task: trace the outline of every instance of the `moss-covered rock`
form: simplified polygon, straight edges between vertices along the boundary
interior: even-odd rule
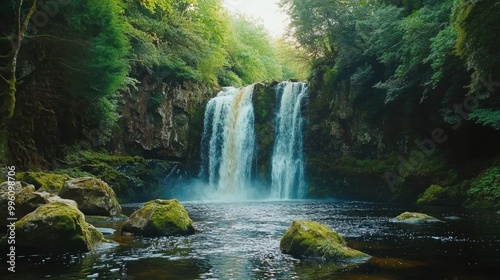
[[[14,185],[10,186],[8,182],[4,182],[0,184],[0,219],[4,222],[9,215],[8,206],[9,201],[15,201],[18,196],[18,195],[23,189],[23,188],[27,187],[34,191],[34,187],[33,186],[29,187],[29,186],[25,184],[23,186],[22,182],[16,181]]]
[[[417,204],[422,205],[445,205],[456,204],[456,200],[450,192],[449,190],[438,185],[431,185],[425,192],[417,201]]]
[[[63,186],[65,181],[72,179],[66,175],[50,173],[38,172],[22,172],[16,174],[16,179],[31,184],[33,184],[38,191],[45,191],[51,193],[58,194],[60,190],[61,190]]]
[[[83,213],[75,207],[59,201],[42,205],[34,211],[25,216],[15,224],[16,232],[16,248],[21,252],[25,252],[31,254],[46,254],[74,252],[86,252],[91,250],[103,240],[103,235],[91,225],[86,222]],[[6,245],[7,238],[5,236],[1,241],[2,247]]]
[[[291,225],[282,238],[280,244],[280,248],[283,253],[292,255],[296,257],[314,257],[337,261],[357,261],[369,259],[370,256],[362,252],[347,247],[346,243],[343,237],[331,230],[327,226],[311,221],[293,221]]]
[[[0,219],[5,220],[8,216],[8,203],[12,195],[15,206],[15,215],[18,219],[35,210],[39,207],[44,204],[58,201],[66,203],[75,207],[77,206],[76,202],[69,200],[65,200],[53,194],[47,192],[35,191],[35,186],[17,180],[11,190],[13,191],[9,193],[8,183],[7,182],[0,184]]]
[[[158,236],[181,235],[193,234],[195,230],[192,224],[192,221],[189,216],[183,205],[176,200],[163,200],[157,199],[146,203],[142,208],[132,213],[128,220],[123,225],[122,231],[147,236]]]
[[[397,222],[407,223],[411,224],[428,223],[438,222],[442,222],[442,221],[426,214],[414,212],[404,212],[396,217],[395,220]]]
[[[163,190],[162,179],[171,173],[172,169],[179,165],[171,165],[168,161],[148,159],[136,156],[129,156],[111,155],[90,151],[79,151],[74,153],[67,155],[65,159],[66,166],[53,172],[60,174],[66,174],[74,178],[92,176],[101,179],[110,185],[113,189],[121,202],[139,202],[147,201],[159,196]]]
[[[112,188],[106,183],[101,180],[91,177],[86,177],[82,178],[76,179],[66,181],[60,192],[60,197],[73,200],[78,204],[78,208],[84,213],[88,215],[117,216],[121,214],[121,207],[116,198],[116,196]]]

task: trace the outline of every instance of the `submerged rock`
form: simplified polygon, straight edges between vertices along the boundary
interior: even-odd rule
[[[404,212],[395,218],[395,221],[398,222],[414,224],[423,223],[442,222],[442,221],[426,214],[414,212]]]
[[[59,201],[46,204],[39,207],[34,211],[26,215],[22,219],[15,223],[16,241],[16,246],[22,252],[26,252],[30,254],[47,253],[87,252],[96,247],[103,239],[103,235],[95,228],[86,222],[84,214],[75,207],[63,201]],[[7,237],[4,237],[1,242],[2,246],[7,246]]]
[[[456,216],[446,216],[448,217],[444,217],[444,219],[449,220],[455,221],[460,220],[464,219],[463,218]]]
[[[314,257],[323,258],[336,261],[356,261],[369,259],[370,256],[362,252],[347,247],[346,243],[343,237],[331,230],[327,226],[311,221],[305,221],[293,221],[291,225],[282,238],[280,244],[280,248],[283,253],[292,255],[296,257]]]
[[[192,221],[189,216],[183,205],[176,200],[162,200],[158,199],[146,203],[142,208],[132,213],[128,220],[123,225],[122,231],[147,236],[158,236],[181,235],[193,234],[195,230],[192,224]]]
[[[116,195],[112,188],[108,184],[101,180],[91,177],[80,178],[66,181],[60,193],[60,197],[70,199],[76,201],[80,210],[86,215],[109,216],[117,216],[121,214],[122,209],[117,200]]]

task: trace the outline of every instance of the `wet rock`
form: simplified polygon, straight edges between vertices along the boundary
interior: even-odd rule
[[[395,221],[398,222],[413,224],[425,223],[442,222],[442,221],[426,214],[414,212],[404,212],[395,218]]]
[[[59,195],[63,198],[74,200],[78,204],[78,208],[86,215],[111,216],[116,216],[121,214],[121,207],[116,198],[116,195],[112,188],[106,183],[101,180],[91,177],[80,178],[66,181]]]
[[[8,208],[9,204],[9,201],[13,201],[15,207],[17,211],[14,212],[16,217],[20,217],[30,212],[36,208],[36,207],[31,210],[27,212],[20,207],[18,199],[21,193],[24,195],[25,194],[31,193],[35,191],[35,187],[19,181],[16,181],[13,185],[9,185],[9,182],[4,182],[0,184],[0,219],[4,220],[9,216],[9,212]]]
[[[337,233],[331,230],[327,226],[311,221],[293,221],[292,224],[281,239],[280,246],[281,251],[286,254],[290,254],[296,257],[314,257],[337,261],[360,261],[369,259],[370,256],[362,252],[347,247],[344,238]]]
[[[54,194],[58,194],[62,188],[64,184],[64,182],[71,179],[69,176],[57,174],[40,172],[23,172],[17,174],[16,178],[21,181],[23,181],[34,185],[37,191],[53,193]]]
[[[75,207],[77,206],[76,202],[71,200],[63,199],[56,195],[43,191],[35,191],[35,186],[17,180],[10,192],[7,183],[2,183],[0,186],[0,218],[5,220],[8,216],[8,201],[10,200],[10,196],[13,196],[15,205],[15,209],[14,213],[16,218],[20,218],[31,212],[32,212],[42,205],[53,202],[62,202]]]
[[[85,221],[84,214],[75,207],[61,201],[45,204],[39,207],[34,211],[26,215],[22,219],[15,223],[16,233],[16,245],[20,252],[25,252],[31,254],[36,254],[40,253],[44,254],[61,253],[88,252],[97,246],[103,239],[103,235],[96,229]],[[7,237],[3,237],[0,243],[2,247],[7,246]]]
[[[184,207],[176,200],[162,200],[158,199],[146,203],[142,208],[132,213],[128,220],[123,225],[122,231],[147,236],[158,236],[181,235],[193,234],[195,231],[190,218]]]

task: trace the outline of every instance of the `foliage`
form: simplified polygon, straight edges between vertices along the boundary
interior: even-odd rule
[[[231,24],[233,32],[229,38],[227,49],[229,57],[230,71],[238,75],[245,84],[249,84],[264,80],[281,79],[282,75],[280,65],[273,46],[270,42],[270,37],[262,25],[251,23],[257,21],[241,15],[234,17]]]
[[[500,167],[491,167],[479,175],[473,182],[471,187],[468,191],[468,199],[466,203],[468,207],[477,208],[500,208]]]
[[[58,69],[69,87],[70,95],[81,103],[85,104],[87,109],[85,113],[89,120],[94,122],[105,121],[115,121],[117,116],[115,104],[117,96],[117,91],[125,81],[128,69],[128,65],[125,60],[128,50],[128,40],[124,33],[125,24],[121,16],[123,11],[120,0],[104,1],[93,0],[85,1],[68,0],[68,4],[61,6],[61,17],[54,18],[54,24],[46,30],[48,37],[38,41],[41,45],[51,49],[51,56],[46,59],[54,62],[53,68]],[[51,40],[51,36],[59,39]]]
[[[469,114],[468,119],[473,120],[485,126],[489,126],[497,130],[500,130],[500,110],[486,109],[478,109]]]
[[[457,53],[466,60],[467,67],[474,71],[471,86],[471,92],[480,84],[481,80],[490,75],[497,77],[500,73],[500,54],[497,49],[500,44],[500,39],[498,35],[500,31],[498,23],[500,19],[500,5],[498,0],[487,0],[477,1],[457,0],[456,9],[456,26],[458,30],[458,40],[456,44]]]

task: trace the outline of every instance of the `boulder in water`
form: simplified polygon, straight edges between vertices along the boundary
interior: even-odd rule
[[[313,257],[322,258],[335,261],[362,261],[370,258],[370,256],[362,252],[347,247],[344,238],[337,233],[331,230],[326,226],[313,221],[307,221],[301,220],[299,221],[293,221],[291,225],[282,238],[280,244],[280,248],[283,253],[292,255],[296,257]]]
[[[147,236],[159,236],[184,235],[193,234],[195,230],[192,224],[192,221],[189,216],[183,205],[176,200],[162,200],[158,199],[146,203],[143,207],[131,214],[128,220],[123,225],[122,231]]]
[[[438,222],[442,222],[442,221],[426,214],[414,212],[404,212],[395,218],[395,221],[398,222],[413,224],[426,223]]]
[[[51,202],[63,202],[71,206],[77,207],[77,205],[75,201],[60,198],[60,197],[50,193],[42,191],[35,191],[35,186],[17,180],[14,185],[10,189],[10,194],[9,191],[9,187],[7,182],[0,184],[0,219],[5,220],[8,216],[8,204],[11,199],[15,204],[15,216],[19,218],[35,210],[42,205]]]
[[[32,254],[42,253],[43,254],[75,252],[87,252],[91,250],[103,240],[103,235],[95,228],[86,222],[84,214],[75,207],[63,201],[59,201],[46,204],[39,207],[34,211],[26,215],[22,219],[15,223],[16,243],[17,248],[22,252],[26,252]],[[7,245],[7,236],[1,240],[2,247]]]
[[[86,215],[108,216],[117,216],[121,214],[122,209],[117,200],[116,195],[112,188],[106,183],[101,180],[91,177],[84,177],[82,178],[74,179],[66,181],[59,194],[60,197],[73,200],[78,204],[78,208]]]

